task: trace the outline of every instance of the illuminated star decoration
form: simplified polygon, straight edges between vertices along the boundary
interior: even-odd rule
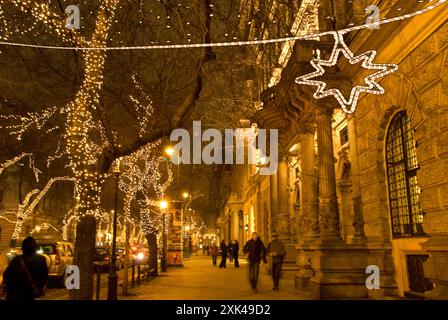
[[[355,57],[343,40],[343,33],[335,31],[333,34],[335,38],[335,44],[329,60],[320,60],[320,50],[317,50],[317,58],[314,58],[310,63],[316,70],[315,72],[305,75],[296,78],[295,82],[298,84],[315,86],[319,87],[314,94],[314,99],[321,99],[332,95],[337,99],[344,112],[349,114],[353,113],[356,109],[360,93],[364,92],[379,95],[386,93],[384,88],[377,83],[376,80],[398,70],[397,64],[374,64],[373,61],[376,55],[376,51],[372,50],[366,52],[360,55]],[[379,70],[379,71],[364,78],[365,86],[358,85],[352,88],[349,99],[347,101],[339,89],[333,89],[325,90],[328,84],[323,81],[313,80],[310,79],[325,75],[325,72],[322,66],[330,67],[336,65],[340,55],[341,53],[349,60],[350,64],[356,64],[362,60],[362,68],[373,70]]]

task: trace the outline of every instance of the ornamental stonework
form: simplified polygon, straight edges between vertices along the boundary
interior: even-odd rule
[[[437,55],[432,59],[415,71],[410,78],[413,83],[416,90],[419,90],[440,78],[441,73],[440,73],[442,65],[442,55]]]
[[[447,155],[448,153],[448,131],[444,131],[446,132],[441,133],[437,136],[436,141],[437,154],[440,156]]]
[[[431,37],[421,44],[411,55],[411,57],[414,63],[414,66],[418,68],[427,60],[433,56],[434,56],[435,52],[437,52],[436,47],[436,43],[434,37]]]

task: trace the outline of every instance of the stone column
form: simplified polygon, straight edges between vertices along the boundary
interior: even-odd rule
[[[356,123],[354,117],[350,116],[348,120],[349,143],[350,145],[351,172],[352,178],[352,189],[354,220],[353,224],[354,228],[354,235],[352,241],[353,243],[363,242],[367,240],[364,232],[364,221],[362,211],[361,198],[360,175],[359,165],[358,158],[358,149],[356,135]]]
[[[270,232],[276,232],[276,220],[278,209],[278,191],[277,174],[270,175],[270,221],[266,222],[270,224]]]
[[[301,135],[300,145],[301,149],[301,209],[300,224],[301,228],[299,241],[296,247],[297,251],[297,262],[299,270],[295,277],[295,285],[296,289],[303,289],[308,288],[310,279],[313,275],[313,271],[311,267],[312,251],[309,246],[313,244],[313,241],[319,237],[319,214],[318,207],[317,184],[316,169],[315,165],[316,157],[314,145],[314,132],[311,130]]]
[[[301,223],[302,229],[300,233],[302,236],[304,241],[315,239],[319,236],[319,223],[318,200],[317,193],[315,160],[316,160],[314,144],[314,133],[312,132],[302,134],[300,143],[301,147],[301,172],[302,170],[301,179],[301,201],[302,219]]]
[[[332,121],[333,109],[329,108],[321,107],[316,117],[317,123],[317,128],[319,175],[319,216],[320,238],[323,240],[340,239],[339,228],[339,220],[336,191],[335,168],[335,161],[333,148],[332,125]]]
[[[289,204],[289,192],[288,188],[289,182],[289,169],[287,160],[283,159],[279,162],[278,173],[278,209],[276,221],[276,232],[280,241],[284,244],[286,251],[286,255],[284,259],[284,263],[282,277],[285,278],[294,279],[295,274],[298,270],[298,267],[296,263],[297,252],[294,244],[291,238]]]
[[[288,183],[289,185],[288,175],[289,173],[288,164],[285,160],[281,160],[279,164],[278,171],[278,210],[276,220],[276,232],[280,241],[290,241],[290,225],[289,202],[289,198]]]

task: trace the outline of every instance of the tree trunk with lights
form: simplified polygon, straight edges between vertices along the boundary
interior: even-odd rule
[[[68,105],[68,113],[67,152],[71,157],[73,170],[78,181],[80,192],[78,201],[80,220],[77,226],[74,263],[80,268],[80,289],[71,291],[70,298],[78,300],[93,299],[93,276],[96,224],[95,217],[99,210],[101,186],[103,182],[100,165],[102,159],[95,158],[93,146],[88,133],[95,125],[92,114],[99,102],[99,94],[103,84],[102,76],[106,55],[106,51],[92,50],[84,53],[84,59],[86,64],[84,81],[73,102]],[[103,1],[98,17],[95,31],[90,42],[91,47],[100,48],[105,47],[112,18],[117,1]]]
[[[157,276],[158,274],[158,261],[157,256],[158,258],[157,238],[155,233],[148,233],[150,234],[146,234],[147,242],[148,240],[149,255],[148,262],[149,266],[149,270],[153,270],[151,273],[152,276]]]

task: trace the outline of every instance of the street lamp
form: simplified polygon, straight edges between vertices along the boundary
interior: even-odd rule
[[[113,168],[113,172],[115,176],[115,183],[116,181],[115,190],[114,208],[113,223],[112,248],[112,252],[109,270],[108,281],[108,300],[117,300],[117,289],[118,285],[117,284],[118,276],[116,270],[116,242],[117,224],[118,202],[118,194],[120,171],[120,159],[116,159],[115,164]]]
[[[177,149],[177,181],[177,188],[179,188],[180,182],[180,149]],[[172,155],[176,152],[174,148],[170,146],[169,146],[164,149],[165,153],[173,160]]]
[[[161,270],[162,272],[166,272],[166,250],[167,244],[166,223],[166,210],[168,207],[168,202],[164,200],[161,200],[159,206],[160,204],[160,208],[162,216],[162,253],[161,266]]]
[[[165,149],[165,153],[169,156],[172,156],[174,153],[174,149],[172,147],[168,147]]]

